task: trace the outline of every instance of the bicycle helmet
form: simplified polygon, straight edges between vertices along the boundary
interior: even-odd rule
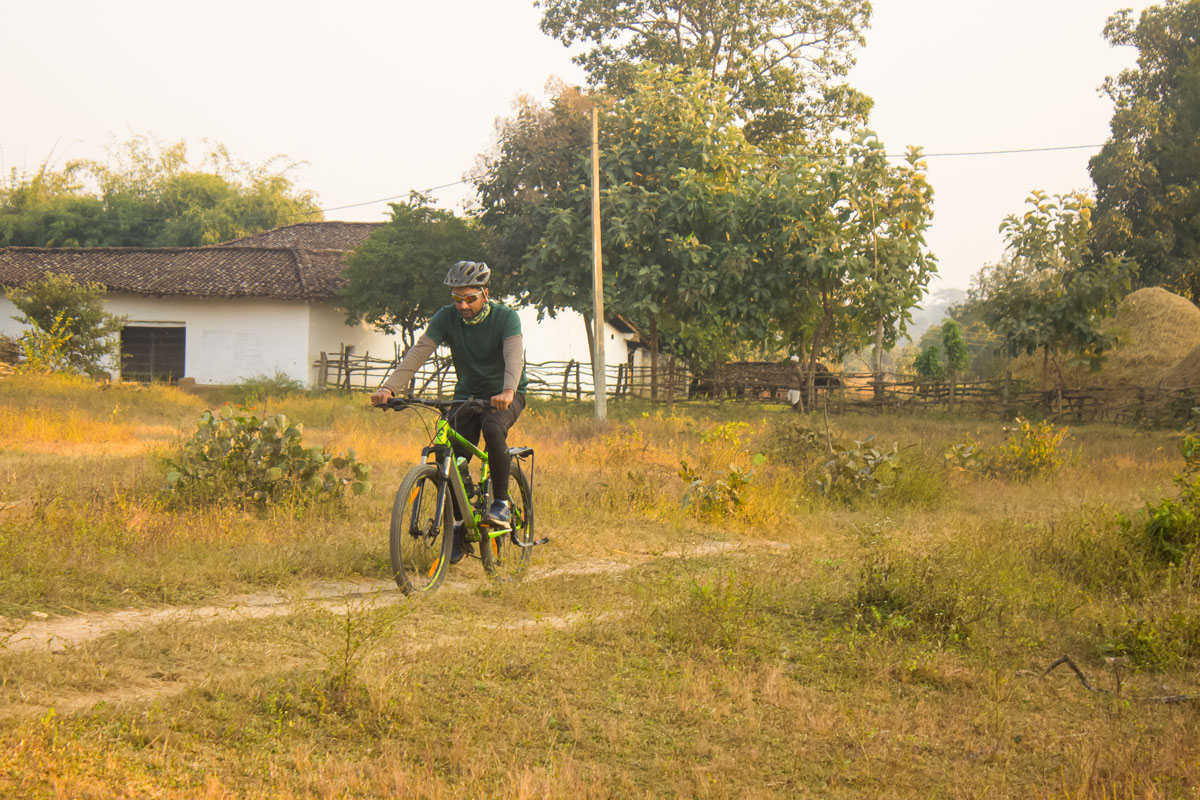
[[[447,274],[444,281],[445,285],[452,287],[464,287],[468,286],[483,287],[488,285],[491,270],[485,262],[459,261],[453,265]]]

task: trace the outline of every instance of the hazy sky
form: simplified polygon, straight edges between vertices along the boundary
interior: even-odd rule
[[[305,163],[292,174],[298,185],[316,192],[329,220],[383,220],[387,203],[370,202],[461,180],[492,140],[495,118],[508,114],[518,93],[540,95],[551,75],[576,83],[583,79],[566,49],[537,30],[539,13],[528,0],[282,2],[210,0],[204,4],[138,0],[1,0],[0,71],[6,76],[4,117],[0,127],[0,167],[33,170],[48,157],[57,165],[70,158],[103,158],[105,145],[144,133],[170,142],[185,137],[198,158],[203,138],[223,143],[238,157],[257,164],[278,153]],[[941,286],[965,288],[974,272],[1003,254],[997,228],[1004,215],[1018,211],[1032,188],[1060,192],[1091,187],[1085,166],[1094,149],[1004,155],[931,157],[937,153],[1090,145],[1104,142],[1112,107],[1096,90],[1105,77],[1132,63],[1133,51],[1111,49],[1100,35],[1105,19],[1118,8],[1152,6],[1147,0],[874,0],[874,21],[851,82],[877,101],[871,124],[893,153],[912,143],[926,148],[937,211],[929,242],[940,261]],[[460,184],[435,192],[442,205],[458,208],[469,190]]]

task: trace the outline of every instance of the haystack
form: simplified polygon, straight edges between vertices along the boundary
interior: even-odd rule
[[[1103,322],[1104,331],[1116,335],[1117,343],[1105,352],[1099,371],[1093,371],[1085,365],[1070,363],[1068,357],[1059,356],[1063,376],[1068,386],[1153,386],[1176,387],[1186,385],[1200,385],[1200,308],[1184,298],[1161,288],[1138,289],[1123,299],[1112,317]],[[1040,353],[1031,357],[1023,356],[1013,362],[1013,376],[1040,382],[1042,359]],[[1182,383],[1181,368],[1191,358],[1192,381]],[[1052,368],[1051,383],[1057,377]]]

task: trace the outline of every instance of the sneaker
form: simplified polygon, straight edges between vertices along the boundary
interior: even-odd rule
[[[453,530],[452,549],[449,562],[452,565],[458,564],[468,555],[473,553],[473,548],[471,543],[467,538],[465,526],[461,523],[455,523]]]
[[[482,522],[489,527],[507,529],[510,523],[511,515],[510,501],[506,499],[497,499],[483,516]]]

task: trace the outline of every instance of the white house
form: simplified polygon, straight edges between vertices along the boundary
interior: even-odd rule
[[[79,281],[104,284],[106,310],[127,319],[121,335],[122,367],[112,365],[113,376],[131,379],[193,379],[199,384],[230,384],[250,377],[280,373],[309,385],[314,382],[320,352],[336,353],[344,346],[381,355],[393,353],[399,340],[364,325],[348,325],[336,299],[345,257],[381,223],[322,222],[293,225],[220,245],[197,248],[6,248],[0,249],[0,286],[18,286],[39,280],[48,272],[70,275]],[[533,309],[522,310],[527,362],[590,360],[582,318],[570,311],[538,323]],[[626,334],[606,324],[606,361],[613,366],[627,361]],[[24,328],[12,318],[19,314],[9,299],[0,296],[0,334],[18,337]]]

